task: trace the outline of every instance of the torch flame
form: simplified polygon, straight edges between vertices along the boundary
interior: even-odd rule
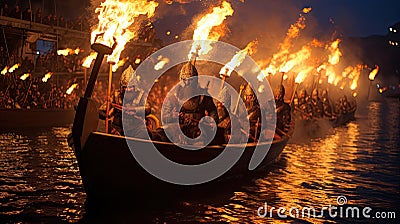
[[[294,66],[298,65],[303,62],[311,56],[311,49],[307,46],[303,46],[301,50],[289,56],[290,60],[286,62],[281,66],[280,71],[281,72],[285,72],[285,73],[291,70]]]
[[[79,47],[74,50],[70,48],[63,49],[57,50],[57,55],[61,55],[65,56],[74,54],[78,55],[81,50]]]
[[[379,70],[379,66],[377,64],[375,68],[375,69],[372,70],[369,75],[369,79],[372,81],[374,80]]]
[[[118,61],[118,63],[114,64],[112,67],[112,72],[116,72],[117,69],[125,64],[125,62],[130,58],[128,57],[124,58],[123,59]]]
[[[49,78],[52,78],[50,77],[54,74],[52,72],[48,72],[48,74],[47,72],[43,78],[42,77],[42,82],[47,82]]]
[[[5,75],[8,71],[9,67],[7,65],[1,72],[2,75]]]
[[[192,58],[193,54],[204,55],[208,53],[212,48],[209,42],[206,43],[205,40],[210,40],[215,41],[219,39],[222,33],[215,32],[211,32],[212,28],[221,25],[224,20],[225,20],[227,16],[232,16],[234,11],[229,3],[223,0],[221,7],[214,7],[212,12],[202,17],[197,23],[197,27],[194,32],[193,37],[194,42],[192,45],[190,52],[188,56],[189,60],[193,59]]]
[[[154,66],[154,69],[158,71],[159,70],[161,70],[168,62],[169,64],[169,60],[168,58],[164,58],[160,55],[158,58],[159,62]]]
[[[331,54],[329,56],[329,60],[328,60],[331,65],[335,65],[339,63],[340,58],[342,55],[341,51],[339,50],[338,46],[340,42],[340,39],[338,39],[331,43],[331,45],[327,48],[330,50]]]
[[[89,56],[86,57],[83,61],[82,66],[86,68],[90,68],[92,62],[97,56],[97,52],[91,52]]]
[[[292,45],[292,40],[299,36],[301,30],[303,30],[306,26],[305,22],[306,18],[301,14],[300,13],[299,17],[295,23],[291,25],[287,32],[286,36],[282,43],[280,44],[278,52],[273,55],[270,64],[265,70],[269,73],[273,74],[274,75],[278,72],[279,66],[277,65],[281,65],[286,63],[286,59],[288,54],[289,54],[289,50]],[[305,14],[311,11],[311,8],[305,8],[301,11]]]
[[[355,90],[357,88],[358,84],[358,79],[359,81],[361,71],[363,67],[362,65],[359,65],[355,66],[353,70],[349,76],[349,78],[352,78],[353,79],[351,83],[350,88],[351,90]]]
[[[26,73],[24,74],[20,77],[21,80],[25,80],[32,74]]]
[[[18,67],[19,69],[20,64],[18,63],[14,65],[10,68],[9,68],[8,72],[10,73],[14,72]]]
[[[307,67],[309,68],[303,69],[298,73],[298,74],[295,79],[295,83],[299,83],[298,84],[302,83],[305,79],[308,73],[312,71],[315,68],[311,67]]]
[[[234,56],[224,67],[222,67],[219,73],[222,75],[230,76],[233,70],[241,64],[247,55],[251,56],[252,55],[256,52],[258,43],[258,40],[253,40],[255,41],[250,42],[245,48],[241,50],[237,53]]]
[[[70,95],[75,88],[76,88],[78,84],[76,83],[73,84],[67,89],[66,94]]]
[[[107,61],[118,63],[120,55],[125,46],[130,40],[136,36],[136,30],[129,27],[134,23],[135,19],[141,15],[146,15],[148,19],[154,16],[155,9],[158,5],[158,3],[154,1],[140,0],[131,1],[113,0],[106,0],[94,11],[100,15],[98,15],[99,23],[97,27],[91,32],[91,43],[99,43],[111,47],[115,47],[112,54],[108,56]]]

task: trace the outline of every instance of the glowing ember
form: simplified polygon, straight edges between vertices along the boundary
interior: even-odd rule
[[[379,66],[377,64],[375,68],[375,69],[372,70],[369,75],[369,80],[373,81],[375,78],[379,70]]]
[[[117,69],[125,64],[125,62],[130,58],[128,57],[124,58],[123,59],[118,61],[118,63],[114,64],[112,67],[112,71],[115,72],[116,72]]]
[[[140,64],[141,60],[141,58],[136,58],[134,63],[136,64]]]
[[[2,75],[5,75],[8,71],[9,67],[7,65],[1,72]]]
[[[229,76],[231,75],[232,71],[242,63],[246,56],[247,55],[251,56],[252,55],[256,52],[258,43],[258,40],[253,40],[255,41],[250,42],[245,48],[241,50],[237,53],[234,56],[224,67],[222,67],[219,73],[222,75]]]
[[[303,8],[302,12],[306,14],[310,12],[312,9],[311,7],[306,7],[304,8]]]
[[[20,78],[21,80],[25,80],[29,77],[30,77],[31,74],[27,73],[23,74]]]
[[[258,89],[259,94],[260,93],[263,93],[265,89],[265,86],[261,84]]]
[[[232,16],[234,11],[231,7],[230,3],[223,1],[221,7],[214,7],[212,12],[202,17],[197,23],[197,27],[194,32],[193,37],[194,42],[189,53],[188,58],[191,61],[193,54],[198,55],[204,55],[208,53],[212,48],[209,41],[205,42],[205,40],[217,41],[223,33],[215,32],[211,32],[212,28],[221,25],[224,20],[225,20],[227,16]]]
[[[97,56],[97,52],[91,52],[89,56],[86,57],[83,61],[82,66],[86,68],[90,68],[92,62]]]
[[[168,58],[164,58],[160,55],[158,58],[159,62],[154,66],[154,69],[158,71],[159,70],[161,70],[168,62],[169,64],[169,60]]]
[[[48,80],[49,79],[50,79],[53,74],[52,72],[48,72],[48,74],[47,72],[43,78],[42,77],[42,82],[47,82]]]
[[[353,94],[353,97],[356,97],[357,95],[357,93],[355,91]]]
[[[74,54],[78,55],[81,50],[80,48],[76,48],[75,50],[68,48],[65,49],[57,50],[57,55],[61,55],[65,56]]]
[[[19,69],[20,64],[18,63],[14,65],[10,68],[9,68],[8,72],[10,73],[14,72],[18,67]]]
[[[167,35],[169,36],[171,33],[170,31],[167,31],[166,34]]]
[[[70,95],[77,86],[79,84],[75,83],[73,84],[67,89],[66,94]]]
[[[141,15],[146,15],[148,19],[154,16],[155,9],[158,5],[158,3],[154,1],[141,0],[129,1],[110,0],[106,0],[94,11],[100,15],[98,15],[99,23],[95,29],[91,33],[91,43],[99,43],[111,47],[115,44],[115,48],[112,54],[107,57],[107,61],[118,63],[120,55],[126,44],[138,34],[135,29],[131,27],[135,20],[137,18]]]

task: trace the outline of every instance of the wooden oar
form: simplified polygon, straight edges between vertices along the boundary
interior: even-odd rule
[[[113,49],[107,46],[100,44],[96,43],[91,46],[93,50],[94,50],[98,53],[85,91],[84,96],[79,99],[78,105],[76,109],[76,112],[72,129],[72,135],[75,152],[78,153],[82,150],[82,146],[83,146],[86,140],[86,132],[84,137],[83,132],[85,127],[85,123],[94,122],[94,118],[86,115],[88,111],[90,98],[91,98],[101,65],[105,55],[112,53]],[[81,158],[78,155],[77,158]]]

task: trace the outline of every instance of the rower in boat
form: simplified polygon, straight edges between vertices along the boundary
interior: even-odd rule
[[[312,116],[316,118],[322,118],[323,116],[323,104],[321,100],[318,95],[318,89],[314,89],[312,93],[311,99],[310,102],[312,106]]]
[[[285,90],[284,86],[282,85],[281,85],[276,88],[276,89],[274,93],[275,102],[276,106],[276,131],[274,137],[275,139],[279,139],[288,132],[289,129],[291,124],[291,108],[289,104],[285,102],[284,103]]]
[[[204,134],[211,133],[207,130],[216,129],[216,124],[218,124],[218,112],[212,98],[206,94],[207,90],[200,87],[198,83],[198,73],[196,67],[190,62],[185,63],[180,70],[179,77],[181,84],[176,89],[175,93],[169,94],[164,102],[162,110],[162,118],[163,124],[166,124],[163,129],[170,128],[176,128],[176,126],[170,124],[179,123],[179,126],[185,136],[186,136],[190,139],[198,139],[192,143],[199,144],[204,140],[196,138],[201,135],[200,126],[205,129]],[[160,129],[155,134],[153,140],[169,141],[165,134],[165,130]],[[175,143],[192,144],[182,139],[178,136],[170,136]],[[204,118],[201,123],[200,120],[207,115],[209,119],[213,119],[215,123]],[[168,131],[168,133],[179,133],[179,130]],[[195,96],[187,100],[186,100],[189,96]],[[182,105],[181,109],[179,105]]]
[[[250,84],[247,84],[244,90],[243,95],[243,99],[245,107],[246,108],[241,108],[239,115],[239,120],[241,121],[245,121],[244,116],[247,116],[249,123],[250,127],[248,137],[248,141],[251,142],[257,142],[260,136],[262,117],[261,114],[262,112],[258,101],[252,88]],[[243,128],[246,124],[242,124]]]
[[[333,113],[331,104],[329,99],[328,92],[327,90],[323,90],[321,95],[322,99],[321,99],[323,106],[323,113],[324,117],[331,118],[329,119],[334,119],[334,113]]]
[[[145,102],[144,91],[138,88],[138,85],[135,72],[131,65],[121,74],[120,83],[120,89],[115,91],[111,99],[110,110],[108,116],[110,119],[111,125],[107,126],[109,127],[108,133],[119,135],[127,135],[131,137],[146,138],[147,136],[145,132],[137,128],[140,124],[144,122],[140,117],[141,115],[145,114],[146,116],[150,114],[151,108],[149,104]],[[99,110],[101,119],[105,119],[106,113],[107,102],[101,106]],[[124,127],[122,121],[123,111],[126,117],[124,120],[126,123]],[[145,105],[144,107],[141,105]]]

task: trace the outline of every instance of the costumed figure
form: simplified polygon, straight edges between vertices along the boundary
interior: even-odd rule
[[[312,93],[312,96],[310,102],[312,106],[313,112],[312,111],[313,117],[320,118],[323,116],[323,104],[318,95],[318,90],[316,89],[314,89]]]
[[[141,118],[148,115],[151,113],[151,108],[149,104],[145,103],[145,98],[144,91],[139,88],[135,72],[131,65],[121,74],[120,83],[120,89],[115,91],[113,95],[112,95],[110,108],[108,116],[111,121],[111,125],[109,125],[109,133],[120,135],[125,135],[130,137],[147,138],[146,130],[140,130],[145,120]],[[100,118],[105,120],[106,112],[107,102],[100,107]],[[122,120],[123,112],[125,125],[123,125]]]
[[[258,140],[260,135],[261,127],[261,117],[262,119],[261,113],[261,109],[256,96],[255,95],[250,84],[248,84],[245,88],[243,94],[243,98],[245,107],[245,111],[242,111],[239,116],[241,121],[244,120],[242,116],[247,116],[247,117],[249,121],[250,129],[249,138],[249,142],[259,141]],[[241,125],[244,126],[244,124]]]
[[[217,109],[211,96],[207,96],[207,90],[200,87],[197,79],[198,75],[197,68],[189,62],[183,65],[179,73],[179,78],[181,82],[176,89],[176,92],[168,95],[163,104],[162,113],[163,114],[162,119],[165,129],[175,127],[172,125],[167,125],[171,123],[179,123],[179,126],[185,136],[191,139],[195,139],[201,135],[200,126],[205,130],[204,136],[207,137],[207,133],[212,133],[207,130],[214,130],[217,128],[214,124],[218,124],[218,116]],[[154,140],[169,141],[165,135],[165,131],[158,131]],[[171,141],[183,144],[191,144],[178,137],[176,136],[168,136],[172,137]],[[203,140],[198,138],[194,144],[201,144]],[[206,118],[215,120],[213,122],[204,118],[201,122],[199,121],[206,116],[210,116]],[[178,133],[178,130],[173,130],[168,133]],[[183,105],[180,109],[178,105]],[[195,97],[188,98],[193,95]]]
[[[289,104],[285,102],[284,103],[285,89],[284,87],[285,86],[281,85],[276,88],[276,89],[274,93],[276,108],[276,134],[278,134],[279,135],[274,137],[280,137],[286,133],[290,125],[291,121],[291,108]]]
[[[323,90],[321,96],[322,97],[323,111],[324,116],[329,118],[333,118],[334,116],[331,105],[329,99],[327,90]]]

